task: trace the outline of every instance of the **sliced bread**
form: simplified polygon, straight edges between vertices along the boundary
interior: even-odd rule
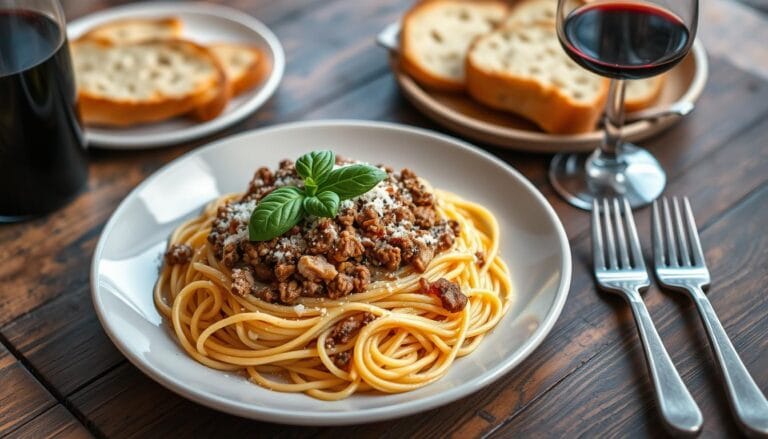
[[[654,105],[659,96],[666,81],[666,75],[662,74],[657,76],[645,79],[626,81],[625,98],[625,111],[628,112],[638,111]]]
[[[259,48],[247,45],[226,43],[208,45],[223,67],[231,88],[232,96],[238,95],[252,88],[264,80],[270,70],[269,60]]]
[[[505,27],[477,39],[469,51],[467,58],[466,77],[468,93],[477,100],[491,107],[516,113],[536,123],[546,132],[560,134],[584,133],[594,130],[603,109],[608,90],[608,80],[588,72],[571,60],[561,48],[552,24],[537,23],[525,26]]]
[[[504,26],[524,25],[544,22],[555,23],[558,0],[522,0],[515,3],[504,22]]]
[[[467,50],[475,38],[491,31],[503,21],[508,11],[508,7],[505,2],[491,0],[475,1],[449,0],[430,0],[419,3],[406,14],[402,22],[400,38],[400,65],[405,72],[422,85],[441,90],[459,91],[464,89],[465,81],[465,61]]]
[[[111,21],[98,26],[90,30],[78,39],[94,39],[114,43],[134,43],[156,39],[166,39],[179,38],[181,35],[183,24],[179,18],[173,17],[167,17],[156,19],[146,18],[128,19]]]
[[[71,46],[78,90],[81,114],[85,123],[103,125],[121,126],[158,121],[186,113],[208,104],[216,99],[216,94],[228,91],[225,74],[217,59],[207,48],[191,42],[182,40],[152,40],[126,44],[115,44],[102,40],[76,40]]]

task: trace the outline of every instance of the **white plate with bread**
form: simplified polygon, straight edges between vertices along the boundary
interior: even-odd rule
[[[196,3],[188,4],[154,2],[123,6],[105,10],[72,21],[67,28],[78,90],[79,105],[89,144],[105,148],[128,149],[155,147],[183,142],[206,136],[242,120],[262,106],[275,92],[283,75],[285,64],[284,52],[276,36],[263,24],[254,17],[230,8],[211,4]]]
[[[379,36],[379,43],[390,50],[390,65],[403,94],[423,113],[442,125],[469,138],[498,146],[533,152],[589,151],[598,146],[603,136],[599,125],[608,90],[608,80],[586,71],[571,60],[560,46],[554,24],[557,0],[515,0],[511,1],[429,0],[418,3],[406,13],[401,21],[386,28]],[[627,112],[660,110],[682,102],[693,104],[704,89],[708,71],[706,55],[700,42],[696,41],[691,52],[680,64],[659,77],[627,82],[626,105]],[[681,115],[669,114],[659,118],[631,121],[624,126],[623,136],[630,141],[640,141],[667,128],[680,119]]]

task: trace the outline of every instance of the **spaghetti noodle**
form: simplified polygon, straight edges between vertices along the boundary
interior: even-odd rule
[[[451,248],[436,255],[421,274],[408,266],[390,275],[372,279],[363,292],[356,292],[337,299],[325,297],[300,297],[292,304],[271,303],[251,295],[240,296],[231,292],[232,271],[219,260],[208,237],[220,207],[237,199],[241,194],[224,196],[210,203],[200,216],[183,224],[172,233],[169,246],[185,244],[193,250],[190,260],[182,264],[164,264],[154,291],[154,300],[158,311],[168,319],[181,346],[195,360],[211,368],[228,371],[243,371],[254,382],[269,389],[284,392],[302,392],[321,400],[339,400],[358,392],[373,390],[388,393],[406,392],[432,383],[445,375],[455,360],[473,352],[508,310],[512,301],[508,268],[499,256],[499,228],[495,217],[485,208],[448,192],[435,190],[435,208],[439,218],[456,221],[461,229]],[[425,293],[421,280],[446,279],[458,285],[469,300],[459,312],[446,311],[438,297]],[[329,341],[340,322],[362,313],[373,317],[348,340],[334,344]],[[346,352],[349,359],[348,367],[339,367],[333,358]]]

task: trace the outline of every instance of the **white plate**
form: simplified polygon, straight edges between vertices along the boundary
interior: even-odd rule
[[[231,100],[223,113],[214,119],[202,123],[179,117],[156,123],[123,128],[85,127],[88,144],[113,149],[134,149],[163,146],[203,137],[225,128],[243,119],[261,107],[275,92],[284,73],[285,59],[283,48],[275,35],[262,23],[253,17],[231,8],[205,3],[176,3],[154,2],[136,4],[112,8],[91,14],[73,21],[67,25],[68,38],[72,41],[95,26],[113,20],[130,18],[176,16],[183,21],[183,37],[199,43],[232,42],[254,45],[264,50],[272,65],[271,73],[259,86]]]
[[[239,134],[193,151],[165,166],[131,192],[108,221],[96,249],[91,271],[92,299],[101,323],[112,341],[133,364],[164,386],[198,403],[237,415],[267,421],[306,425],[335,425],[371,422],[408,415],[455,401],[493,382],[516,366],[540,344],[554,324],[566,299],[571,277],[571,253],[563,227],[546,199],[518,172],[495,157],[460,140],[429,131],[399,125],[358,121],[321,121],[290,124]],[[332,402],[320,401],[305,395],[274,392],[248,382],[244,376],[210,369],[192,360],[180,347],[153,304],[152,291],[168,235],[184,220],[199,214],[202,206],[220,194],[244,190],[255,169],[261,165],[276,167],[280,159],[293,158],[318,148],[332,148],[340,155],[371,162],[411,168],[440,188],[448,189],[490,208],[499,219],[501,230],[501,254],[511,269],[515,300],[509,312],[473,354],[457,360],[443,379],[410,393],[355,395],[345,400]]]

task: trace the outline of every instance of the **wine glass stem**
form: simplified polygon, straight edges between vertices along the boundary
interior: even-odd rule
[[[624,123],[624,110],[625,80],[611,79],[604,117],[604,138],[600,148],[592,158],[598,161],[605,166],[618,165],[621,145],[621,130]]]

